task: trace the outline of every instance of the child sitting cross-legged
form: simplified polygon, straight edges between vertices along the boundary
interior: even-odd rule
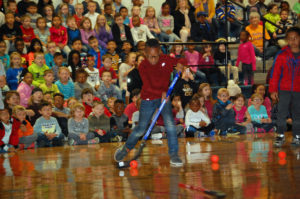
[[[248,111],[251,117],[251,119],[254,129],[255,132],[269,132],[273,131],[274,124],[272,122],[271,118],[268,116],[266,108],[263,104],[263,99],[262,95],[258,94],[253,94],[251,97],[252,105],[248,107]]]
[[[246,127],[238,125],[235,120],[235,115],[232,102],[229,99],[229,93],[227,89],[225,88],[220,88],[218,91],[217,96],[218,100],[214,106],[213,109],[213,116],[212,121],[215,125],[216,129],[220,130],[220,135],[227,135],[227,133],[232,134],[245,134],[246,132]]]
[[[94,133],[90,132],[89,131],[89,123],[88,119],[84,117],[85,113],[85,109],[83,105],[79,103],[77,103],[72,106],[71,111],[71,117],[68,121],[68,126],[69,136],[68,134],[69,141],[69,145],[78,145],[95,144],[99,143],[99,139],[97,136],[96,139]]]
[[[245,105],[245,98],[243,94],[237,94],[234,98],[233,102],[234,104],[233,109],[235,112],[235,116],[236,124],[243,126],[245,126],[247,130],[246,132],[248,133],[253,132],[253,126],[251,122],[251,118],[246,106]]]
[[[26,110],[23,106],[17,105],[13,108],[13,117],[17,119],[20,123],[20,128],[18,129],[19,141],[19,145],[20,149],[26,149],[35,148],[35,143],[37,139],[37,134],[34,134],[32,125],[31,125],[29,121],[26,120]]]
[[[65,103],[64,99],[64,95],[60,93],[55,93],[53,99],[54,103],[54,106],[52,110],[53,111],[53,115],[57,120],[62,130],[62,132],[65,136],[66,138],[68,135],[68,119],[70,114],[70,110],[68,107],[64,107],[64,103]]]
[[[93,101],[93,106],[92,111],[93,111],[88,118],[89,122],[89,132],[95,133],[94,134],[95,136],[99,138],[100,142],[108,142],[118,140],[116,141],[121,140],[119,136],[114,136],[117,138],[112,138],[112,134],[110,132],[110,119],[104,113],[105,111],[105,107],[103,103],[99,101]]]
[[[52,108],[51,104],[47,102],[43,102],[40,107],[39,111],[42,116],[37,119],[34,126],[34,133],[37,133],[38,136],[37,143],[39,147],[61,146],[63,145],[63,142],[64,136],[61,131],[61,129],[57,121],[54,117],[51,117],[52,113]]]
[[[207,135],[213,130],[214,126],[211,122],[208,116],[200,110],[200,102],[199,98],[196,96],[190,100],[189,104],[189,108],[190,108],[187,112],[185,117],[186,131],[186,137],[198,137],[202,136]]]
[[[76,82],[74,83],[75,93],[75,97],[76,99],[80,99],[82,91],[87,88],[90,89],[94,93],[95,91],[91,85],[87,82],[87,79],[89,75],[84,68],[80,68],[76,70]]]

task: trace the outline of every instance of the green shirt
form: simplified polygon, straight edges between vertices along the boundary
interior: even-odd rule
[[[32,83],[35,87],[39,87],[41,85],[39,84],[45,83],[44,75],[44,71],[48,70],[49,68],[48,66],[44,64],[43,66],[39,66],[33,62],[28,68],[28,70],[31,74],[32,72],[33,77],[33,81]]]
[[[50,88],[45,84],[47,83],[41,83],[39,87],[41,88],[44,94],[47,92],[51,92],[52,99],[54,95],[54,94],[59,93],[60,93],[59,89],[58,89],[57,85],[52,83],[51,87]]]
[[[300,14],[300,3],[298,2],[297,1],[293,7],[293,10],[298,14]]]

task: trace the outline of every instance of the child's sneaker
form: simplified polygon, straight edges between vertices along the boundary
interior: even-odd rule
[[[162,139],[163,136],[162,133],[154,133],[156,134],[151,134],[151,139]]]
[[[178,167],[183,166],[183,162],[182,161],[178,155],[179,154],[173,154],[172,156],[171,154],[170,161],[171,166],[173,166]]]
[[[76,141],[74,139],[70,138],[68,141],[69,146],[73,146],[76,145]]]
[[[276,136],[275,141],[273,145],[276,147],[282,147],[283,143],[284,145],[285,139],[285,138],[283,134],[280,134]]]
[[[194,133],[194,137],[201,138],[201,137],[205,137],[205,133],[201,131],[197,131]]]
[[[35,143],[33,142],[32,144],[27,147],[27,149],[34,149],[35,147]]]
[[[111,142],[121,142],[122,140],[122,136],[116,135],[115,137],[111,138]]]
[[[114,157],[115,161],[119,162],[123,160],[126,155],[127,155],[129,151],[130,150],[126,148],[124,144],[123,146],[117,149],[114,155]]]
[[[263,128],[259,128],[255,127],[255,132],[258,133],[265,133],[266,132]]]
[[[292,142],[291,143],[292,147],[293,146],[299,147],[300,145],[300,136],[298,135],[295,136],[297,137],[294,137]]]
[[[227,135],[227,131],[220,131],[219,134],[219,136],[226,136]]]
[[[95,138],[94,138],[88,141],[88,144],[98,144],[99,142],[99,138],[97,137]]]

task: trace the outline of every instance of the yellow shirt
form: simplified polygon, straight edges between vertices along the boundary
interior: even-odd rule
[[[40,85],[40,87],[45,95],[46,92],[51,92],[51,95],[53,99],[54,94],[59,93],[60,93],[60,92],[56,84],[52,84],[51,88],[47,87],[45,83],[44,83]]]
[[[257,25],[259,26],[255,27],[250,24],[246,28],[246,32],[247,30],[250,34],[250,40],[253,45],[258,48],[262,48],[263,46],[263,26],[261,25]],[[270,37],[266,29],[265,30],[265,37],[268,41],[270,38]]]

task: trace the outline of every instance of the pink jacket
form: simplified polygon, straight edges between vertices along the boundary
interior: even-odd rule
[[[27,108],[29,99],[31,95],[32,91],[34,87],[34,86],[31,85],[31,86],[22,81],[19,85],[17,89],[17,91],[20,95],[20,105],[25,106],[23,107]]]
[[[239,46],[238,51],[238,55],[236,63],[237,68],[239,66],[239,62],[241,62],[247,64],[252,64],[252,70],[255,71],[256,69],[256,61],[254,49],[253,45],[250,41],[243,43],[242,42]]]

